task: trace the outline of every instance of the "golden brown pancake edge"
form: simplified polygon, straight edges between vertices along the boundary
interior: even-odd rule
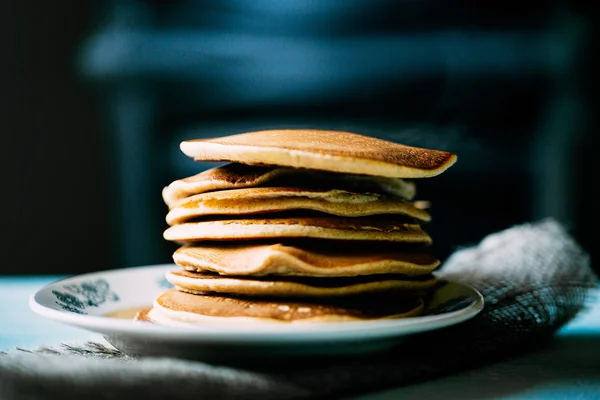
[[[178,248],[173,255],[175,263],[190,271],[211,271],[224,275],[247,275],[262,276],[266,275],[339,277],[393,273],[409,275],[429,274],[441,263],[428,253],[400,251],[391,246],[378,247],[371,243],[352,243],[348,244],[312,242],[308,244],[283,243],[278,240],[273,243],[236,242],[228,243],[218,243],[202,242]]]
[[[337,240],[383,241],[431,244],[431,237],[416,223],[397,223],[358,217],[352,218],[331,217],[327,218],[238,219],[178,224],[170,227],[164,231],[163,236],[166,240],[181,242],[215,241],[250,240],[272,238],[315,238]]]
[[[434,276],[430,275],[411,277],[396,274],[368,275],[356,277],[328,278],[298,277],[245,277],[223,276],[207,273],[196,273],[183,270],[168,272],[165,278],[178,289],[195,294],[218,293],[247,296],[302,297],[316,297],[327,298],[391,292],[397,294],[422,293],[435,286],[436,280]]]
[[[187,140],[181,143],[180,148],[187,155],[198,161],[229,161],[253,165],[277,165],[335,172],[403,178],[419,178],[432,177],[440,174],[456,162],[456,155],[449,152],[408,146],[376,138],[348,132],[310,129],[283,129],[258,131],[210,139]]]
[[[276,213],[284,211],[308,210],[341,217],[363,217],[379,215],[403,215],[426,222],[432,219],[427,211],[417,208],[412,203],[400,198],[372,193],[356,193],[343,190],[322,190],[287,187],[264,187],[235,189],[198,194],[182,200],[168,212],[166,219],[168,224],[173,225],[188,221],[195,218],[214,215],[219,215],[226,219],[233,217],[238,218],[243,215],[264,214],[268,218],[270,213]]]
[[[256,299],[219,295],[195,295],[179,291],[175,289],[170,289],[161,294],[155,301],[153,309],[154,313],[179,322],[203,322],[212,320],[216,322],[239,319],[243,321],[252,320],[278,322],[322,322],[359,321],[398,318],[419,315],[423,308],[423,301],[419,296],[394,298],[374,297],[368,303],[364,300],[358,301],[343,299],[326,302],[311,302],[303,300],[277,299]],[[163,322],[151,317],[156,322]]]

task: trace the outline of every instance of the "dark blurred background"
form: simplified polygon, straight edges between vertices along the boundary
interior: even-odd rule
[[[101,2],[22,2],[11,0],[0,2],[1,87],[0,126],[1,143],[2,274],[73,273],[169,261],[174,246],[161,239],[166,209],[159,194],[163,186],[176,179],[196,173],[207,167],[190,161],[178,151],[180,140],[223,135],[273,127],[311,127],[349,130],[408,144],[458,152],[459,162],[439,178],[418,181],[418,198],[432,201],[433,222],[426,229],[434,237],[436,253],[443,258],[458,247],[474,243],[490,232],[548,216],[559,218],[594,257],[598,250],[593,241],[599,211],[595,204],[598,138],[598,64],[593,57],[597,53],[598,23],[593,2],[457,1],[318,0],[307,1],[277,0],[180,2],[105,1]]]

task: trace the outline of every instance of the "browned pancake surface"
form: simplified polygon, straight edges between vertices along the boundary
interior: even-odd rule
[[[369,192],[386,194],[400,197],[410,200],[415,196],[415,184],[401,179],[361,175],[346,174],[282,167],[273,167],[253,166],[236,163],[230,163],[225,165],[213,168],[192,176],[174,181],[162,191],[163,200],[170,208],[175,206],[179,201],[190,196],[213,191],[253,187],[276,186],[322,189],[336,189],[360,192]]]
[[[257,218],[234,219],[203,222],[185,223],[173,226],[167,229],[163,235],[165,239],[180,242],[193,242],[209,240],[242,240],[291,237],[308,238],[317,238],[337,240],[361,240],[388,241],[431,244],[431,238],[422,229],[418,223],[405,222],[406,218],[394,221],[394,217],[387,220],[366,217],[348,218],[328,217],[286,218],[263,219]]]
[[[419,297],[393,296],[375,296],[353,300],[348,299],[330,300],[326,302],[313,302],[283,299],[276,300],[270,299],[251,299],[239,297],[216,295],[195,295],[171,289],[162,294],[155,300],[158,306],[171,311],[179,311],[211,317],[246,317],[262,319],[271,319],[288,322],[312,319],[338,319],[342,317],[359,320],[377,319],[409,314],[413,315],[418,314],[422,308],[422,301]]]
[[[434,176],[442,172],[455,162],[457,156],[448,152],[413,147],[395,143],[380,139],[348,132],[310,129],[285,129],[252,132],[217,138],[192,140],[183,142],[180,147],[185,154],[198,160],[223,161],[232,161],[250,164],[269,164],[363,174],[400,177],[423,177]]]
[[[425,282],[434,279],[432,275],[418,275],[412,276],[401,274],[390,274],[368,275],[353,277],[338,277],[334,278],[312,277],[282,276],[255,277],[239,276],[232,277],[208,272],[194,272],[185,270],[171,271],[169,274],[172,275],[194,279],[211,280],[219,281],[219,280],[232,278],[241,282],[250,282],[254,281],[258,282],[273,283],[279,282],[286,283],[297,283],[310,286],[325,288],[332,288],[341,287],[365,283],[378,282],[388,280],[398,280],[418,282]]]
[[[412,276],[393,274],[367,275],[355,277],[325,278],[271,276],[267,277],[243,277],[222,276],[217,274],[205,272],[198,273],[186,271],[167,272],[166,279],[178,289],[195,294],[218,293],[224,293],[236,295],[273,297],[317,297],[326,298],[361,295],[373,293],[393,292],[400,293],[422,293],[435,286],[436,280],[432,275]]]
[[[193,246],[184,246],[177,249],[173,256],[175,263],[191,271],[212,271],[224,275],[251,275],[255,276],[274,275],[313,276],[351,276],[394,273],[411,275],[430,274],[439,264],[439,260],[426,253],[404,251],[394,244],[377,246],[375,243],[331,242],[314,241],[309,243],[260,243],[246,242],[224,243],[199,243]]]
[[[417,208],[411,203],[398,197],[382,195],[375,193],[358,193],[341,190],[308,189],[284,187],[267,187],[263,188],[254,188],[236,189],[206,193],[195,195],[183,200],[170,210],[166,218],[170,226],[199,217],[210,215],[236,216],[241,215],[266,214],[294,210],[309,210],[342,217],[356,217],[380,215],[405,215],[423,221],[430,221],[430,216],[427,211]]]

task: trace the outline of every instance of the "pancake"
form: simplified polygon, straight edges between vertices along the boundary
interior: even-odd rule
[[[163,235],[166,240],[181,242],[193,242],[213,240],[245,240],[275,238],[313,238],[343,240],[379,241],[386,241],[431,244],[431,237],[422,230],[418,223],[408,222],[404,219],[394,221],[392,217],[385,221],[368,217],[345,218],[335,217],[301,217],[299,218],[279,218],[267,219],[251,218],[185,223],[169,227]]]
[[[415,207],[409,202],[396,197],[387,196],[374,193],[356,193],[340,190],[324,190],[277,187],[257,188],[236,189],[199,194],[183,200],[167,214],[166,220],[169,225],[173,225],[187,221],[194,218],[209,215],[242,215],[277,212],[292,210],[310,210],[343,217],[354,217],[387,214],[400,214],[424,221],[430,221],[430,215],[424,210]]]
[[[225,275],[242,275],[263,276],[268,275],[291,276],[338,277],[377,274],[397,274],[412,275],[429,274],[439,265],[439,261],[430,255],[423,253],[409,253],[396,251],[389,249],[384,250],[359,248],[354,245],[341,248],[332,248],[327,243],[323,246],[273,244],[237,243],[200,243],[193,246],[184,246],[177,249],[173,255],[175,263],[190,271],[210,271]]]
[[[274,299],[252,299],[230,296],[195,295],[172,289],[161,294],[154,302],[154,307],[148,312],[148,318],[157,323],[177,326],[193,324],[204,324],[215,323],[220,324],[279,323],[304,323],[358,321],[410,317],[419,315],[423,309],[423,301],[420,297],[392,296],[381,296],[369,298],[328,300],[324,303],[316,303],[303,300]]]
[[[432,275],[416,276],[409,277],[405,275],[393,274],[338,278],[284,277],[278,276],[262,277],[226,277],[214,273],[200,272],[191,272],[183,270],[168,272],[165,278],[178,289],[193,294],[208,294],[219,293],[249,296],[304,297],[332,297],[387,292],[393,291],[407,293],[422,292],[433,287],[437,281]]]
[[[252,166],[234,163],[210,169],[196,175],[175,181],[163,189],[162,193],[163,199],[169,208],[174,207],[179,201],[190,196],[212,191],[220,190],[262,186],[279,186],[313,188],[340,189],[361,192],[370,192],[387,194],[411,200],[415,194],[415,187],[414,183],[399,179],[393,178],[340,174],[292,168]]]
[[[456,154],[447,152],[407,146],[375,138],[347,132],[306,129],[283,129],[258,131],[217,138],[192,140],[182,142],[180,147],[184,154],[198,161],[230,161],[252,165],[274,165],[344,173],[401,178],[424,178],[439,175],[456,162]]]

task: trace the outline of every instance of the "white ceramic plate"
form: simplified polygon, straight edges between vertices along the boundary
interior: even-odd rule
[[[442,328],[465,321],[480,312],[483,307],[483,298],[475,289],[457,283],[441,281],[430,299],[422,316],[402,319],[359,322],[325,323],[315,323],[299,325],[274,324],[256,325],[252,327],[209,325],[173,328],[106,316],[121,310],[132,310],[150,307],[155,297],[172,286],[164,279],[166,271],[179,269],[173,264],[159,265],[106,271],[81,275],[55,282],[42,288],[30,298],[30,306],[35,313],[47,318],[103,334],[109,342],[125,352],[136,355],[167,355],[196,358],[204,358],[235,354],[236,357],[251,356],[259,349],[262,355],[352,354],[382,350],[397,344],[404,336]]]

